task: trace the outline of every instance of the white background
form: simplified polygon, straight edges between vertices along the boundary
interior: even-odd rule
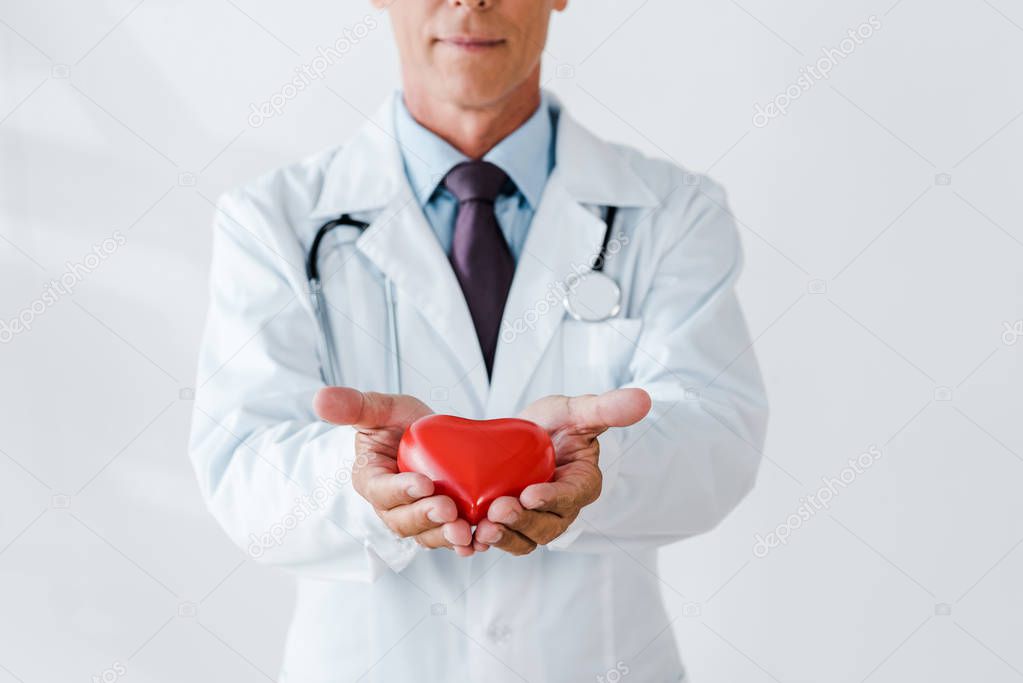
[[[729,2],[585,0],[554,20],[544,79],[579,119],[599,133],[714,176],[727,187],[742,230],[748,264],[741,290],[774,410],[758,488],[718,530],[662,552],[662,585],[690,674],[697,681],[1023,681],[1023,457],[1021,342],[1005,326],[1023,318],[1022,120],[1023,8],[1010,0]],[[0,350],[0,681],[86,681],[122,665],[124,681],[260,681],[276,673],[292,599],[289,577],[254,564],[226,540],[202,506],[185,453],[195,359],[205,308],[212,200],[263,171],[346,139],[398,80],[386,21],[262,127],[249,126],[250,104],[264,101],[371,9],[368,2],[237,0],[1,0],[0,13],[0,320],[10,321],[40,297],[46,283],[118,230],[128,240]],[[882,26],[766,126],[753,125],[754,105],[766,103],[873,14]],[[774,531],[811,494],[874,444],[883,455],[764,558],[754,553],[754,536]]]

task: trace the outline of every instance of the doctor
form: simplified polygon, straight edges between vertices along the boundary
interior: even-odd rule
[[[296,682],[393,681],[676,681],[685,677],[669,624],[681,611],[678,577],[657,575],[657,547],[712,530],[753,486],[768,412],[747,329],[733,290],[742,264],[738,236],[721,188],[708,179],[593,136],[540,87],[540,60],[552,11],[563,11],[568,0],[374,0],[389,12],[400,55],[404,88],[345,144],[264,176],[220,199],[215,220],[210,309],[200,364],[190,453],[208,506],[230,537],[254,559],[293,571],[299,587],[280,680]],[[396,473],[395,443],[409,422],[432,411],[479,419],[523,415],[550,430],[560,464],[554,480],[494,504],[474,531],[424,476]]]

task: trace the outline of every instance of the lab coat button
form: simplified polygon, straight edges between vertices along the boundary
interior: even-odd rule
[[[487,627],[486,634],[488,639],[497,644],[505,644],[510,641],[512,633],[512,629],[508,624],[498,621],[494,621]]]

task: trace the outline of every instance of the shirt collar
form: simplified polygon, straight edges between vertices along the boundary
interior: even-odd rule
[[[541,91],[541,104],[529,119],[484,155],[483,159],[496,165],[506,172],[533,209],[537,207],[549,174],[554,164],[554,124],[547,94]],[[395,98],[395,135],[403,157],[407,176],[421,206],[426,206],[438,185],[450,169],[468,158],[450,144],[415,120],[405,105],[400,92]]]
[[[324,150],[321,156],[310,159],[309,163],[324,174],[312,188],[315,197],[309,214],[313,231],[316,225],[345,213],[377,212],[387,206],[404,207],[408,201],[415,199],[396,138],[395,119],[397,92],[393,92],[345,144]],[[658,193],[650,186],[654,178],[648,178],[635,168],[641,161],[639,153],[619,145],[606,142],[581,125],[563,106],[555,94],[547,91],[546,95],[553,120],[551,131],[554,137],[552,159],[557,161],[557,169],[551,164],[550,179],[560,176],[560,182],[574,201],[583,205],[655,208],[666,202],[663,183],[657,185]]]

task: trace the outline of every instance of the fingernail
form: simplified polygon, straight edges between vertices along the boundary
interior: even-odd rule
[[[504,516],[502,523],[509,525],[514,525],[518,521],[519,517],[519,513],[514,510],[509,510]]]
[[[425,492],[418,486],[414,484],[405,489],[408,495],[413,498],[420,498],[424,496]]]
[[[429,520],[435,523],[443,523],[447,521],[444,516],[439,509],[434,508],[427,511],[427,516]]]

